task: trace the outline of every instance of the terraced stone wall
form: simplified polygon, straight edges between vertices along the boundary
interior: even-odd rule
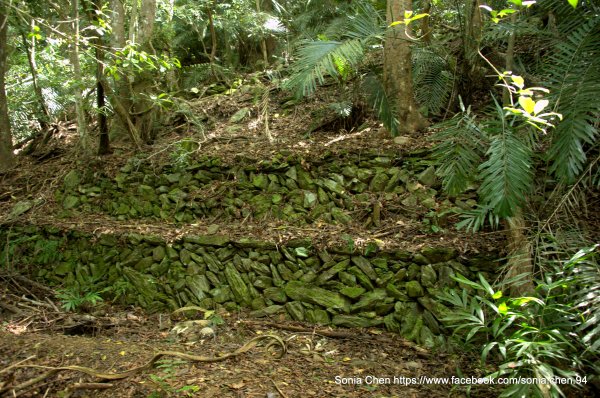
[[[0,231],[0,239],[3,243],[0,258],[0,267],[14,267],[41,279],[52,285],[102,291],[105,297],[125,304],[137,305],[153,311],[197,305],[207,308],[222,306],[231,311],[241,307],[250,308],[257,317],[283,315],[293,320],[346,327],[384,327],[428,347],[443,342],[439,320],[448,309],[434,299],[437,290],[456,283],[450,278],[457,273],[469,276],[478,271],[488,275],[498,266],[493,257],[462,258],[451,248],[425,248],[417,252],[400,251],[363,254],[343,247],[315,252],[307,241],[291,242],[286,246],[243,239],[235,241],[221,235],[187,236],[169,243],[158,237],[133,234],[95,236],[78,231],[23,226]]]
[[[373,153],[367,154],[325,155],[317,160],[306,161],[297,155],[277,155],[269,161],[242,160],[226,165],[222,159],[207,157],[189,162],[179,167],[170,165],[155,168],[134,158],[113,175],[99,175],[93,171],[80,172],[73,170],[65,177],[64,186],[57,194],[57,201],[62,204],[66,218],[78,211],[108,214],[118,220],[148,218],[188,224],[200,218],[216,217],[220,219],[273,218],[296,224],[312,223],[318,220],[325,223],[346,224],[358,221],[367,227],[379,224],[387,216],[403,212],[410,214],[420,210],[426,212],[434,208],[437,214],[447,214],[454,208],[470,208],[475,205],[474,194],[451,201],[440,197],[434,169],[425,158],[426,152],[407,155]]]

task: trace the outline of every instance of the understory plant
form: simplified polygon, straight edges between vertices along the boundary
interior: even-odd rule
[[[537,281],[535,294],[522,297],[506,297],[502,288],[514,281],[504,281],[502,286],[494,287],[479,273],[477,282],[460,275],[454,278],[459,284],[459,288],[448,289],[439,296],[442,301],[451,305],[452,309],[443,321],[452,329],[460,344],[470,348],[481,347],[480,359],[483,365],[494,364],[496,370],[486,376],[492,378],[511,378],[502,392],[501,397],[565,397],[564,385],[568,384],[572,388],[578,388],[589,382],[589,375],[598,372],[597,363],[600,358],[600,296],[600,272],[595,251],[599,244],[579,251],[567,261],[556,265],[553,270],[545,273],[542,279]]]

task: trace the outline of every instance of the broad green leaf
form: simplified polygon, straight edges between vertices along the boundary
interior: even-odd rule
[[[578,0],[567,0],[570,5],[574,8],[576,8],[578,4]]]
[[[506,302],[503,302],[498,305],[498,310],[500,314],[505,315],[508,313],[508,308],[506,304]]]
[[[496,299],[500,299],[503,295],[502,291],[499,291],[495,292],[492,296],[492,298],[498,300]]]
[[[529,97],[520,96],[518,100],[518,101],[521,106],[528,114],[532,114],[534,110],[536,104],[534,100]]]
[[[520,76],[517,75],[513,75],[512,74],[511,79],[514,85],[518,87],[519,89],[523,89],[524,85],[524,78]]]

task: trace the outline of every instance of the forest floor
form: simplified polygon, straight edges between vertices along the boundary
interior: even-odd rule
[[[480,397],[497,396],[499,392],[488,386],[460,386],[445,382],[435,384],[424,381],[420,377],[479,377],[489,372],[478,368],[477,353],[431,353],[381,329],[334,329],[276,319],[252,319],[243,312],[217,314],[222,323],[214,327],[214,335],[182,341],[169,332],[172,326],[170,314],[147,314],[138,309],[100,306],[91,313],[64,312],[48,288],[30,284],[24,276],[0,273],[0,396],[88,397],[166,397],[175,396],[222,397],[460,397],[470,395]],[[209,132],[198,131],[187,121],[173,121],[172,128],[164,130],[153,147],[143,148],[149,162],[167,163],[174,142],[185,138],[196,141],[198,154],[219,157],[233,164],[240,156],[256,159],[270,159],[278,153],[295,153],[312,159],[327,153],[360,153],[374,150],[408,152],[428,148],[425,134],[418,133],[395,140],[382,134],[379,124],[367,118],[352,122],[361,130],[317,131],[305,134],[315,112],[328,102],[318,96],[287,112],[273,97],[268,129],[254,95],[240,92],[233,96],[222,95],[188,101],[191,112],[209,117],[214,123]],[[11,208],[21,200],[33,200],[36,204],[17,221],[24,224],[65,226],[95,232],[152,232],[173,239],[182,232],[176,226],[160,222],[151,225],[133,221],[119,222],[98,216],[64,219],[54,217],[61,205],[54,201],[54,193],[70,170],[83,162],[108,174],[115,173],[135,152],[128,143],[113,142],[113,155],[101,158],[80,158],[73,144],[76,131],[69,123],[58,123],[51,139],[28,156],[19,156],[17,172],[0,177],[0,229],[16,221],[10,218]],[[483,234],[475,237],[450,229],[443,235],[422,234],[420,220],[395,219],[378,229],[360,232],[367,238],[376,238],[391,246],[402,244],[416,250],[426,244],[451,245],[463,251],[496,251],[503,246],[503,233]],[[325,247],[341,237],[341,227],[327,225],[295,230],[291,227],[279,228],[276,220],[267,220],[269,224],[248,222],[221,225],[224,233],[255,236],[279,241],[300,236],[322,241]],[[174,351],[201,355],[207,360],[195,362],[168,355],[155,364],[120,380],[105,380],[81,369],[54,369],[50,367],[80,366],[107,373],[123,372],[146,364],[156,351]],[[234,352],[256,337],[273,334],[285,343],[286,352],[279,359],[262,344],[224,361],[213,361],[220,356]],[[248,108],[248,118],[242,123],[231,123],[231,117],[244,106]],[[186,227],[186,232],[204,230],[214,219]]]
[[[377,329],[329,329],[278,319],[253,319],[243,313],[221,313],[213,335],[183,339],[170,333],[173,316],[168,314],[148,314],[136,309],[107,306],[96,308],[92,314],[75,314],[62,311],[51,301],[25,300],[14,294],[16,282],[23,287],[23,280],[1,277],[0,291],[7,300],[2,303],[4,308],[11,306],[20,312],[14,318],[3,317],[0,335],[0,396],[89,397],[267,397],[271,398],[314,397],[465,397],[467,385],[453,385],[449,381],[427,382],[422,377],[452,378],[459,370],[465,375],[480,375],[485,373],[469,355],[430,352],[393,334]],[[107,380],[85,372],[118,373],[145,365],[158,351],[178,352],[203,356],[201,361],[187,361],[173,355],[166,355],[150,367],[139,370],[120,380]],[[277,336],[286,348],[260,343],[248,351],[223,361],[214,359],[236,351],[256,337]],[[470,396],[485,397],[498,396],[490,386],[474,386]],[[69,366],[76,368],[57,370]]]

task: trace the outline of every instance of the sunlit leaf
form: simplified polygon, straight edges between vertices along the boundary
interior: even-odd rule
[[[523,89],[524,85],[524,81],[523,77],[517,75],[513,75],[512,74],[511,79],[514,85],[518,87],[519,89]]]
[[[546,108],[549,103],[549,101],[547,100],[541,100],[536,102],[534,108],[533,113],[537,115],[540,112],[544,109]]]
[[[498,305],[498,312],[503,315],[506,315],[508,312],[508,308],[506,304],[506,302],[503,302]]]
[[[534,100],[529,97],[521,96],[520,96],[518,100],[518,101],[521,106],[527,113],[532,114],[534,110],[536,104]]]

